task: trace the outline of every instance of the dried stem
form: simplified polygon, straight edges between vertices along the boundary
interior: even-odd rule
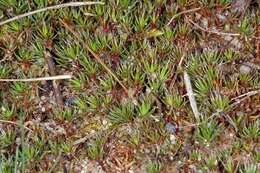
[[[195,12],[201,9],[200,7],[198,8],[191,9],[184,11],[183,11],[174,15],[167,24],[167,26],[170,25],[175,18],[183,14],[192,13],[190,12]]]
[[[250,97],[255,95],[260,94],[260,90],[255,90],[257,91],[251,91],[241,95],[230,100],[235,101],[235,102],[229,106],[231,107],[229,108],[232,108],[237,105],[239,104],[246,99]],[[238,100],[236,101],[234,100]]]
[[[105,3],[101,2],[70,2],[68,3],[60,4],[52,6],[51,6],[44,8],[33,11],[19,15],[14,17],[1,22],[0,21],[0,26],[22,18],[30,16],[37,13],[44,12],[50,10],[63,8],[68,7],[87,6],[85,5],[98,5],[96,4],[102,5]]]
[[[67,79],[71,79],[73,77],[70,75],[55,75],[57,76],[42,77],[36,78],[20,79],[0,79],[0,82],[29,82],[40,81],[55,80]]]
[[[257,94],[260,93],[260,90],[255,90],[257,91],[251,91],[243,94],[231,99],[231,101],[238,100],[236,99],[241,99],[243,97],[249,97]]]
[[[188,19],[189,22],[197,28],[205,32],[207,32],[213,34],[221,35],[230,36],[240,36],[240,34],[238,33],[229,33],[217,31],[208,30],[208,29],[202,27],[196,23],[194,22],[190,19]]]
[[[192,88],[192,87],[189,75],[188,74],[185,70],[184,73],[184,81],[186,88],[187,93],[191,107],[196,119],[199,120],[200,118],[200,114],[198,110],[196,101],[194,95]]]

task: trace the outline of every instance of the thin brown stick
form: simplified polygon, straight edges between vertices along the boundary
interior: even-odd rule
[[[33,131],[29,128],[23,125],[12,121],[4,120],[0,120],[0,123],[4,123],[11,124],[18,126],[21,126],[27,130],[32,132]]]
[[[202,27],[196,23],[194,22],[190,19],[188,19],[189,22],[197,28],[205,32],[207,32],[213,34],[219,35],[232,36],[240,36],[240,34],[238,33],[229,33],[217,31],[208,30],[208,29]]]
[[[167,26],[171,24],[174,19],[179,16],[185,14],[198,11],[202,9],[199,7],[197,8],[191,9],[184,11],[181,12],[174,15],[167,24]]]
[[[0,82],[31,82],[40,81],[55,80],[67,79],[71,79],[73,77],[70,75],[55,75],[57,76],[42,77],[36,78],[20,79],[0,79]]]
[[[56,75],[55,66],[54,62],[50,53],[46,50],[44,53],[44,57],[48,65],[48,69],[51,76],[55,76]],[[53,83],[53,89],[55,97],[57,104],[62,106],[63,104],[64,106],[62,95],[60,89],[60,87],[59,82],[54,80]]]
[[[44,12],[50,10],[63,8],[68,7],[87,6],[85,5],[102,5],[105,3],[101,2],[70,2],[68,3],[60,4],[52,6],[46,7],[41,9],[37,9],[37,10],[22,14],[6,20],[1,22],[0,21],[0,26],[22,18],[30,16],[37,13]]]
[[[71,28],[68,24],[61,20],[60,21],[66,29],[67,28],[78,40],[79,41],[80,41],[93,56],[102,66],[118,83],[124,90],[128,95],[128,96],[132,97],[129,94],[128,90],[124,85],[119,79],[112,71],[102,60],[99,56],[99,55],[96,54],[82,39],[78,33]]]

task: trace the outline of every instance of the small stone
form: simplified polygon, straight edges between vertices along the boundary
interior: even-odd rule
[[[105,125],[109,124],[108,123],[107,120],[103,119],[105,120],[102,120],[102,124]]]
[[[46,97],[45,96],[41,96],[41,100],[46,100]]]
[[[146,93],[149,94],[153,91],[149,88],[146,88]]]
[[[72,97],[74,96],[67,98],[65,101],[65,105],[69,107],[73,106],[74,105],[76,101],[76,97]]]
[[[134,173],[134,171],[132,170],[127,171],[130,173]]]
[[[167,123],[165,127],[166,131],[170,134],[175,134],[176,132],[176,126],[172,125],[174,124],[168,123]]]
[[[18,137],[18,139],[17,137],[15,141],[17,145],[20,145],[21,143],[21,138]]]
[[[170,140],[172,144],[176,144],[176,139],[175,135],[170,135]]]
[[[174,157],[173,156],[169,156],[169,160],[173,161],[174,159]]]
[[[45,107],[41,107],[41,112],[45,112],[46,110],[46,108]]]
[[[250,67],[245,65],[241,65],[239,69],[240,73],[243,74],[250,74],[251,70],[251,68]]]

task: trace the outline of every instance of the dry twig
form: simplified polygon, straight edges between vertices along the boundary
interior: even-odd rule
[[[30,16],[37,13],[44,12],[50,10],[63,8],[68,7],[87,6],[85,5],[95,5],[97,4],[102,5],[105,3],[101,2],[70,2],[68,3],[60,4],[52,6],[51,6],[44,8],[33,11],[19,15],[14,17],[1,22],[0,21],[0,26],[22,18]]]
[[[241,95],[232,99],[230,100],[232,101],[236,101],[230,106],[231,108],[239,104],[244,100],[252,96],[256,95],[260,93],[260,90],[254,90],[256,91],[251,91]]]
[[[201,26],[194,22],[190,19],[188,19],[189,23],[190,23],[197,28],[205,32],[207,32],[213,34],[219,35],[232,36],[240,36],[240,34],[238,33],[230,33],[217,31],[213,31],[206,28],[201,27]]]
[[[243,94],[231,99],[231,101],[233,101],[239,99],[243,97],[249,97],[257,94],[260,93],[260,90],[255,90],[257,91],[251,91]]]
[[[183,14],[192,13],[190,12],[195,12],[201,9],[200,7],[198,8],[191,9],[184,11],[183,11],[174,15],[167,24],[167,26],[170,25],[175,18]]]

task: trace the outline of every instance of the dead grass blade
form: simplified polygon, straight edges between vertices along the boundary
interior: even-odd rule
[[[196,101],[194,95],[192,88],[192,87],[189,75],[188,74],[185,70],[184,73],[184,81],[187,93],[191,107],[193,112],[196,119],[196,120],[200,120],[200,114],[198,110]]]
[[[22,18],[30,16],[37,13],[44,12],[50,10],[59,9],[67,7],[75,7],[79,6],[94,5],[102,5],[105,3],[101,2],[68,2],[70,3],[65,3],[52,6],[47,7],[33,11],[19,15],[14,17],[1,22],[0,21],[0,26]],[[91,13],[90,15],[92,15]]]
[[[175,18],[181,15],[193,12],[199,11],[201,8],[199,7],[200,8],[196,8],[183,11],[174,15],[167,24],[167,26],[170,25]]]
[[[243,94],[231,99],[231,101],[236,101],[231,105],[230,106],[231,108],[239,104],[246,99],[250,97],[254,96],[258,94],[260,94],[260,90],[254,90],[256,91],[251,91],[244,94]]]
[[[42,77],[36,78],[20,79],[0,79],[0,82],[29,82],[40,81],[55,80],[70,79],[73,77],[70,75],[58,75],[56,76]]]

